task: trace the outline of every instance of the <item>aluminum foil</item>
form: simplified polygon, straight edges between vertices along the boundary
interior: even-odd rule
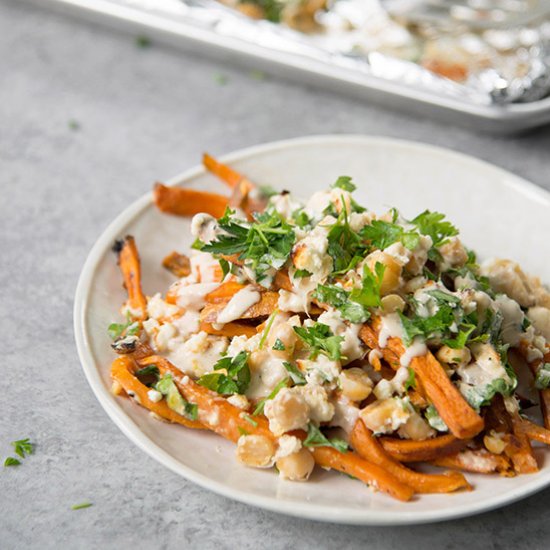
[[[309,32],[300,32],[280,23],[252,19],[215,0],[124,0],[129,4],[138,5],[153,11],[168,12],[193,24],[213,31],[223,37],[249,43],[259,48],[283,52],[354,71],[359,77],[374,77],[477,104],[486,105],[536,101],[550,94],[550,14],[515,25],[504,25],[500,22],[478,26],[446,9],[442,18],[440,9],[436,17],[410,22],[411,7],[405,4],[401,15],[391,10],[391,2],[414,2],[418,0],[331,0],[327,9],[315,13],[315,29]],[[455,10],[458,3],[450,3]]]

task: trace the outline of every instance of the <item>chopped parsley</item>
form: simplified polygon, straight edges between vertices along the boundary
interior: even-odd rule
[[[218,220],[218,224],[223,233],[219,234],[215,240],[207,244],[202,244],[200,250],[216,255],[231,255],[238,254],[240,260],[244,261],[245,266],[254,271],[258,282],[266,278],[266,271],[271,268],[278,270],[283,266],[289,257],[296,238],[291,225],[275,210],[271,209],[255,215],[254,222],[249,222],[233,216],[235,212],[227,209],[223,217]]]
[[[249,415],[245,413],[241,413],[241,417],[250,424],[255,427],[259,426],[258,425],[258,422],[255,420]]]
[[[128,312],[127,317],[127,322],[123,324],[117,323],[111,323],[108,327],[108,332],[110,337],[114,340],[116,340],[122,336],[126,336],[135,335],[139,332],[140,327],[140,323],[138,321],[134,321],[130,318],[130,314]]]
[[[33,454],[34,448],[32,443],[31,443],[29,438],[25,438],[27,439],[18,440],[11,443],[14,448],[16,454],[22,458],[24,458],[28,455]]]
[[[4,467],[8,467],[17,466],[21,465],[21,461],[13,457],[9,457],[5,459],[4,463]]]
[[[306,380],[302,372],[298,368],[298,367],[289,362],[284,361],[283,365],[289,374],[292,380],[295,385],[306,385]]]
[[[342,318],[346,319],[353,323],[364,323],[371,317],[367,307],[351,299],[351,292],[347,291],[340,287],[333,285],[325,285],[319,284],[312,296],[321,303],[329,305],[340,311]]]
[[[333,259],[333,275],[348,271],[350,267],[355,265],[363,258],[365,248],[360,237],[350,228],[347,212],[344,207],[337,220],[331,227],[327,235],[328,244],[327,251],[328,255]]]
[[[281,389],[288,386],[289,378],[282,378],[278,383],[269,395],[265,398],[260,400],[257,405],[254,411],[253,410],[253,415],[256,416],[263,413],[266,401],[274,399]]]
[[[310,422],[308,426],[307,438],[303,442],[303,447],[332,447],[338,451],[343,453],[347,452],[348,448],[347,442],[339,438],[328,438],[322,433],[320,429]]]
[[[550,363],[543,363],[538,369],[536,373],[535,380],[535,387],[540,390],[547,389],[550,387]]]
[[[248,362],[249,352],[242,351],[234,357],[222,357],[214,366],[214,372],[203,375],[197,382],[198,384],[216,392],[222,395],[244,394],[249,387],[251,376]],[[224,370],[227,372],[215,372]]]
[[[396,223],[392,223],[381,220],[374,220],[369,224],[362,228],[360,233],[362,238],[366,239],[372,248],[377,248],[382,250],[397,242],[401,242],[408,250],[413,250],[418,246],[419,240],[419,234],[413,231],[405,231],[405,229]]]
[[[309,277],[313,274],[307,270],[303,269],[296,269],[294,273],[294,278],[300,278]]]
[[[415,389],[416,387],[415,371],[411,368],[409,366],[408,371],[408,377],[404,385],[405,392],[406,391],[410,389]]]
[[[285,351],[286,349],[286,348],[283,342],[278,338],[277,338],[273,346],[272,347],[273,350],[278,351]]]
[[[497,393],[506,396],[510,396],[513,392],[517,384],[517,380],[514,378],[509,382],[503,378],[497,378],[487,384],[474,386],[467,388],[463,393],[464,397],[471,407],[478,411],[481,406],[489,405]]]
[[[94,505],[91,502],[87,501],[85,502],[84,502],[71,506],[71,510],[78,510],[88,508]]]
[[[352,178],[348,176],[340,176],[336,181],[336,182],[332,184],[331,188],[336,189],[334,188],[339,188],[351,193],[357,189],[356,185],[352,182]]]
[[[298,336],[307,346],[310,350],[310,358],[315,359],[321,352],[332,360],[340,360],[341,356],[341,344],[344,339],[342,336],[335,336],[332,332],[329,326],[319,322],[315,322],[311,327],[298,327],[294,326],[293,329]]]
[[[264,347],[265,343],[274,321],[279,311],[278,309],[275,309],[270,315],[265,325],[265,327],[262,336],[258,345],[258,348],[261,349]]]
[[[424,413],[427,421],[431,427],[438,431],[443,432],[449,431],[447,426],[440,416],[434,405],[429,405]]]
[[[198,405],[190,403],[184,399],[177,388],[173,379],[172,374],[166,372],[153,387],[162,394],[166,398],[166,402],[169,408],[178,414],[192,420],[198,420]]]
[[[456,227],[451,224],[450,222],[445,220],[445,215],[437,212],[433,212],[426,210],[413,219],[411,223],[416,226],[419,232],[424,235],[430,236],[434,247],[438,247],[446,243],[449,237],[455,236],[459,233]]]

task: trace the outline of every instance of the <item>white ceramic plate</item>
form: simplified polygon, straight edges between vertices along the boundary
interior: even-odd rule
[[[550,484],[550,465],[543,466],[540,473],[510,478],[468,475],[476,490],[452,495],[426,495],[408,503],[398,502],[383,494],[373,492],[360,483],[334,472],[319,471],[306,483],[294,483],[280,480],[274,471],[248,469],[235,462],[233,445],[210,433],[188,430],[156,421],[142,408],[110,394],[109,365],[113,358],[106,329],[109,323],[118,318],[118,310],[125,297],[111,247],[115,239],[128,234],[136,237],[142,260],[145,292],[149,295],[166,289],[172,278],[160,265],[162,257],[173,249],[186,251],[191,243],[188,220],[160,214],[153,206],[149,193],[127,208],[108,228],[93,247],[82,272],[75,299],[75,334],[80,358],[87,378],[101,404],[123,433],[147,453],[175,472],[204,487],[236,500],[282,513],[324,521],[371,525],[390,525],[429,522],[464,516],[495,508],[522,498]],[[254,147],[222,158],[258,183],[291,190],[302,198],[328,186],[340,175],[350,175],[358,185],[357,200],[374,211],[396,205],[407,217],[429,208],[444,212],[461,228],[464,242],[478,251],[481,257],[498,256],[516,259],[528,270],[550,282],[547,237],[550,233],[550,194],[510,173],[470,157],[430,146],[373,137],[347,136],[319,136],[292,140]],[[169,182],[224,193],[223,185],[199,166]]]

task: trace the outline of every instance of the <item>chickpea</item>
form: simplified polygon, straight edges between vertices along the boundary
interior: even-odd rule
[[[404,438],[418,441],[428,439],[434,435],[434,430],[429,426],[428,422],[417,413],[413,412],[406,423],[399,428],[398,433],[400,436]]]
[[[381,251],[375,251],[367,256],[366,263],[370,270],[374,273],[375,269],[376,263],[380,263],[385,266],[380,292],[382,296],[384,296],[394,291],[399,287],[401,280],[402,266],[391,256]]]
[[[395,294],[390,294],[381,298],[381,306],[384,313],[394,313],[398,311],[404,311],[406,305],[404,300],[399,295]]]
[[[471,358],[471,354],[470,350],[466,347],[458,349],[453,349],[446,345],[444,345],[437,351],[436,356],[439,361],[443,363],[449,364],[466,365],[470,362]]]
[[[239,438],[237,445],[237,459],[245,465],[260,468],[271,467],[276,450],[274,442],[267,437],[260,435],[244,435]]]
[[[287,359],[293,355],[294,348],[297,340],[297,336],[291,325],[287,319],[273,327],[268,336],[268,345],[271,354],[282,359]],[[283,350],[273,350],[276,340],[280,340],[286,349]]]
[[[294,481],[304,481],[308,479],[314,468],[315,462],[313,457],[310,451],[302,447],[299,451],[278,459],[276,463],[280,476],[286,479]]]
[[[352,367],[341,372],[339,378],[341,385],[343,395],[351,401],[361,401],[369,396],[372,391],[373,383],[365,371],[357,367]]]
[[[468,254],[460,239],[455,237],[450,239],[447,243],[443,244],[439,249],[445,263],[451,267],[459,267],[464,265],[468,259]]]
[[[293,392],[288,388],[282,388],[274,399],[267,401],[264,408],[264,414],[268,419],[271,432],[277,435],[281,435],[288,431],[301,428],[308,423],[309,415],[309,407],[305,399],[302,395]]]
[[[502,454],[505,449],[507,444],[503,439],[501,434],[498,433],[491,429],[490,433],[484,436],[484,444],[487,450],[495,454]]]
[[[541,334],[546,340],[550,340],[550,309],[539,306],[528,308],[527,316],[533,325],[536,331]]]

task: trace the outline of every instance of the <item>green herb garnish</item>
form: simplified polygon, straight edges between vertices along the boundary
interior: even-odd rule
[[[191,420],[198,420],[198,406],[188,402],[182,397],[173,379],[172,374],[166,372],[155,385],[154,388],[162,394],[166,398],[166,402],[169,408],[175,412]]]
[[[284,344],[278,337],[272,347],[273,350],[280,351],[285,351],[286,349],[285,345]]]
[[[28,455],[32,454],[34,449],[32,444],[29,438],[15,441],[11,443],[14,448],[16,454],[23,458],[24,458]]]
[[[445,221],[445,215],[437,212],[433,212],[426,210],[415,218],[413,219],[411,223],[416,226],[421,234],[430,236],[434,247],[438,247],[446,243],[448,238],[459,234],[458,230],[449,221]]]
[[[298,367],[288,362],[283,362],[283,365],[289,374],[292,380],[295,385],[306,385],[306,380],[302,372],[298,368]]]
[[[340,346],[344,338],[340,336],[335,336],[332,332],[329,326],[316,321],[311,327],[293,327],[293,329],[302,341],[307,345],[310,350],[310,358],[315,359],[321,352],[332,360],[340,360],[341,356]]]
[[[263,413],[266,401],[274,399],[281,389],[288,386],[289,378],[282,378],[278,383],[269,395],[265,398],[260,400],[257,405],[254,411],[253,410],[253,415],[256,416]]]
[[[74,504],[76,505],[71,506],[71,510],[78,510],[88,508],[94,505],[90,502],[86,501],[79,504]]]
[[[9,457],[5,459],[4,463],[4,467],[8,467],[17,466],[21,465],[21,462],[17,459],[13,457]]]
[[[308,426],[307,438],[303,442],[304,447],[321,447],[325,446],[334,448],[340,452],[344,453],[348,451],[348,446],[347,442],[339,438],[333,438],[329,439],[322,433],[320,429],[311,423]]]
[[[248,364],[248,352],[243,351],[234,357],[222,357],[214,366],[214,372],[203,375],[197,382],[198,384],[216,392],[222,395],[243,394],[246,392],[250,383],[251,376]],[[215,371],[225,370],[227,374]]]
[[[540,390],[548,389],[550,386],[550,363],[545,363],[540,365],[536,373],[535,380],[535,387]]]
[[[352,178],[348,176],[341,176],[336,180],[337,181],[330,186],[334,189],[339,188],[351,193],[355,191],[357,187],[352,181]]]

